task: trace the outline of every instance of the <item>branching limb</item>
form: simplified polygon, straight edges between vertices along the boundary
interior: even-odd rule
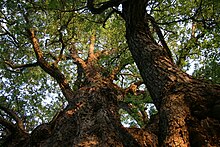
[[[69,49],[71,57],[74,61],[77,66],[77,78],[75,82],[75,85],[79,88],[82,81],[84,70],[85,70],[87,66],[85,61],[81,58],[78,56],[78,53],[75,47],[75,44],[72,44],[72,47]]]
[[[63,25],[61,27],[58,31],[59,33],[59,41],[61,44],[61,48],[60,53],[57,58],[55,62],[56,66],[60,60],[62,60],[63,55],[64,51],[64,50],[66,47],[66,43],[64,39],[63,40],[63,35],[62,31],[64,31],[67,27],[71,21],[72,19],[72,17],[69,17],[68,21]]]
[[[4,34],[8,35],[8,38],[10,38],[12,43],[17,47],[18,47],[18,43],[19,44],[15,36],[4,27],[2,26],[0,27],[3,29],[5,33]]]
[[[64,50],[66,46],[64,42],[63,37],[61,30],[60,31],[59,37],[60,35],[59,40],[60,42],[62,47],[61,48],[60,53],[56,59],[55,63],[57,66],[58,63],[62,58]]]
[[[11,122],[7,120],[0,116],[0,124],[5,127],[9,130],[11,131],[9,132],[13,132],[17,131],[16,125],[15,125]]]
[[[92,61],[97,59],[94,53],[95,43],[96,37],[94,32],[90,38],[89,52],[88,59],[88,63],[92,62]]]
[[[127,0],[110,0],[106,2],[101,3],[101,6],[97,8],[95,8],[94,1],[95,0],[87,0],[87,6],[92,13],[95,14],[100,14],[106,10],[106,9],[117,6],[121,4]]]
[[[24,125],[22,120],[17,116],[15,112],[1,105],[0,106],[1,111],[2,110],[10,116],[16,121],[16,125],[22,130],[25,131]]]
[[[75,47],[75,44],[73,43],[70,49],[69,49],[71,57],[72,57],[73,60],[74,58],[74,62],[81,65],[82,68],[85,69],[87,65],[86,64],[86,63],[83,59],[78,56],[78,53]]]
[[[40,48],[38,40],[35,35],[35,31],[32,29],[28,30],[28,31],[30,35],[32,43],[36,57],[37,57],[37,61],[39,65],[43,70],[54,78],[58,83],[63,93],[67,100],[68,101],[72,101],[73,95],[74,94],[71,88],[70,87],[68,82],[65,77],[58,68],[57,66],[51,65],[44,59],[44,57],[43,53]]]
[[[148,121],[148,117],[146,112],[144,111],[139,110],[135,105],[129,103],[123,102],[119,102],[119,108],[123,109],[124,110],[131,116],[135,119],[140,127],[144,127],[144,126]],[[138,109],[138,111],[135,111],[135,109]]]
[[[107,16],[104,21],[103,23],[103,27],[104,29],[107,21],[112,15],[116,10],[112,10]]]
[[[129,87],[125,89],[125,93],[130,93],[136,95],[137,95],[138,87],[143,84],[145,83],[142,81],[137,81],[139,82],[132,83]]]
[[[20,72],[26,68],[30,67],[34,67],[38,66],[38,63],[37,62],[28,64],[15,65],[8,61],[4,61],[5,65],[6,64],[13,69],[19,69],[19,73]]]
[[[152,15],[147,15],[148,20],[150,20],[156,32],[161,43],[163,47],[166,51],[168,55],[170,58],[171,59],[172,59],[172,55],[170,50],[165,40],[160,28],[156,22],[154,18],[155,17],[150,16]]]
[[[98,59],[103,56],[114,54],[118,49],[113,48],[109,50],[106,50],[106,49],[99,51],[95,52],[95,55],[97,59]],[[120,55],[120,54],[116,57],[114,58],[118,58]],[[124,49],[122,52],[123,52],[126,50]]]
[[[120,62],[120,64],[114,68],[111,72],[108,77],[110,80],[114,80],[117,74],[119,74],[120,71],[124,68],[125,68],[125,66],[131,63],[132,62],[133,62],[132,60],[128,59],[124,62]],[[110,55],[118,51],[118,50],[113,48],[113,49],[109,51],[104,51],[100,53],[102,54],[98,56],[98,57],[104,54],[105,55]],[[127,48],[122,49],[118,54],[117,52],[117,56],[113,58],[111,62],[113,62],[117,59],[121,57],[124,52],[125,52]],[[111,66],[111,63],[110,64]]]
[[[113,69],[110,74],[109,77],[110,80],[114,80],[117,74],[127,65],[129,64],[124,64],[119,66],[118,66]]]
[[[110,54],[111,51],[105,50],[100,50],[102,51],[97,51],[95,54],[95,55],[98,60],[101,56]]]

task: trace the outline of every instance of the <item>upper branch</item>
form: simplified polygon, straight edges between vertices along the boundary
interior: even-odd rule
[[[156,22],[154,18],[155,17],[150,16],[152,15],[147,15],[147,17],[151,22],[155,30],[162,45],[165,49],[167,51],[168,55],[170,58],[171,60],[172,58],[172,54],[167,44],[161,31],[160,28]]]
[[[29,32],[30,30],[31,39],[34,49],[34,51],[38,61],[41,62],[45,61],[44,60],[43,57],[43,53],[40,48],[38,41],[38,39],[36,38],[34,29],[30,29]]]
[[[29,31],[35,54],[40,67],[46,72],[54,78],[55,78],[59,85],[64,95],[69,102],[72,101],[73,95],[74,94],[71,88],[70,87],[68,82],[65,77],[58,68],[57,66],[51,65],[44,59],[44,57],[43,53],[40,48],[38,40],[35,35],[35,33],[33,29],[30,29]]]
[[[125,90],[126,93],[130,93],[136,95],[137,95],[137,91],[139,86],[145,83],[142,82],[144,81],[139,81],[134,83],[133,83],[127,88]]]
[[[4,32],[2,35],[8,35],[8,38],[11,39],[12,43],[17,47],[18,47],[18,43],[19,44],[15,36],[4,27],[1,25],[1,27]]]
[[[78,53],[76,49],[74,44],[73,43],[70,49],[69,47],[70,54],[73,60],[74,58],[75,62],[75,63],[79,64],[83,69],[85,69],[87,65],[86,64],[86,63],[83,59],[78,56]]]
[[[59,58],[57,58],[55,63],[57,64],[61,59],[63,55],[64,50],[66,46],[63,39],[63,36],[60,29],[59,36],[59,41],[60,41],[62,46],[60,52],[59,56],[57,57]]]
[[[94,53],[95,44],[96,36],[94,35],[92,35],[90,39],[89,51],[88,62],[92,61],[92,60],[96,59],[96,57]]]
[[[18,71],[21,71],[26,68],[30,67],[34,67],[38,66],[38,63],[37,62],[28,64],[15,65],[8,61],[4,61],[5,65],[6,64],[13,69],[21,69]]]
[[[121,4],[125,1],[127,0],[110,0],[106,2],[101,3],[101,6],[97,8],[95,8],[94,4],[94,0],[87,0],[87,6],[92,13],[95,14],[100,14],[106,10],[107,9],[112,7],[117,6]]]

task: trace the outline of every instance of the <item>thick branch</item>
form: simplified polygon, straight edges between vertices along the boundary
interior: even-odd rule
[[[95,54],[96,58],[98,58],[98,59],[103,56],[106,55],[110,54],[111,51],[105,50],[100,50],[102,51],[97,51]]]
[[[145,122],[146,124],[148,120],[147,114],[146,112],[139,109],[135,106],[135,105],[124,102],[119,102],[119,107],[124,110],[131,116],[135,119],[140,127],[145,127],[143,126]],[[134,109],[138,109],[138,111],[137,111]]]
[[[109,75],[109,77],[107,77],[111,80],[114,80],[115,79],[117,74],[119,74],[119,73],[125,66],[129,64],[130,63],[122,65],[121,65],[114,68]]]
[[[78,53],[76,49],[74,43],[70,49],[69,49],[71,57],[72,57],[77,64],[80,64],[83,69],[85,69],[87,65],[86,64],[86,63],[83,59],[78,56]]]
[[[61,59],[62,59],[64,50],[66,45],[65,44],[63,38],[63,36],[61,31],[61,29],[59,33],[60,37],[59,39],[60,41],[62,46],[60,52],[60,53],[55,63],[57,64]]]
[[[35,33],[33,29],[30,29],[29,31],[31,38],[31,39],[37,60],[39,64],[39,65],[43,70],[54,78],[55,78],[59,85],[64,95],[69,103],[72,100],[74,92],[73,94],[73,92],[69,85],[69,84],[65,77],[58,68],[57,66],[51,65],[44,59],[43,53],[40,48],[38,41],[38,40],[35,35]]]
[[[9,115],[15,120],[17,125],[21,130],[26,130],[24,128],[23,121],[17,116],[15,112],[1,105],[0,106],[1,111],[2,110]]]
[[[82,67],[80,63],[76,63],[77,67],[77,78],[75,84],[78,88],[80,87],[83,77],[84,69]]]
[[[165,40],[160,28],[156,22],[154,18],[155,17],[150,16],[152,15],[147,15],[147,17],[151,22],[155,30],[162,45],[166,50],[171,60],[172,60],[172,55],[170,50]]]
[[[90,62],[97,59],[96,58],[96,57],[94,53],[95,42],[96,38],[95,34],[93,34],[90,39],[89,51],[88,62]]]
[[[115,48],[113,48],[109,50],[105,49],[100,51],[95,52],[96,59],[97,57],[98,59],[102,57],[103,56],[109,55],[113,54],[119,50]],[[122,53],[121,53],[116,57],[113,58],[119,58],[120,57]],[[122,52],[126,52],[124,51],[128,48],[126,48],[121,51]]]
[[[21,71],[26,68],[30,67],[34,67],[38,66],[38,63],[37,62],[28,64],[15,65],[8,61],[4,61],[5,65],[6,64],[13,69],[20,69],[20,71]]]
[[[46,61],[43,59],[43,53],[40,48],[38,41],[38,39],[36,38],[34,29],[30,29],[29,32],[30,30],[31,39],[34,49],[34,51],[38,61],[40,62],[38,63],[45,64],[44,62]]]
[[[137,91],[139,86],[145,83],[142,81],[137,81],[139,82],[132,83],[129,87],[125,89],[125,92],[128,93],[128,92],[133,94],[136,95],[137,95],[136,91]]]
[[[8,121],[0,116],[0,124],[1,124],[5,127],[11,131],[9,132],[13,132],[17,131],[17,129],[15,125],[9,121]]]
[[[127,0],[110,0],[106,2],[103,2],[100,7],[96,8],[95,8],[94,4],[94,0],[87,0],[87,6],[92,13],[95,14],[100,14],[106,10],[107,9],[112,7],[117,6],[121,4],[125,1]]]

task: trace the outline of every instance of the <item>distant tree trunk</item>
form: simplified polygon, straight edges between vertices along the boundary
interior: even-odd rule
[[[123,12],[122,16],[124,17],[126,24],[126,36],[130,51],[139,69],[141,75],[148,89],[159,112],[159,132],[158,136],[160,146],[208,146],[206,145],[220,146],[220,137],[219,128],[220,130],[219,120],[211,118],[212,109],[217,100],[220,100],[220,89],[219,85],[214,85],[193,79],[192,77],[182,71],[173,63],[170,52],[167,48],[159,46],[153,38],[149,28],[149,23],[153,18],[146,13],[147,0],[139,0],[135,1],[130,0],[123,3]]]

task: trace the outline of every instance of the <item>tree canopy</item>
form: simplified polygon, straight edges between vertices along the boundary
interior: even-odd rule
[[[82,72],[82,60],[87,63],[93,55],[97,58],[97,64],[103,77],[112,79],[113,83],[120,87],[125,93],[121,99],[119,104],[121,109],[119,111],[122,123],[127,126],[141,128],[147,128],[151,116],[157,113],[152,96],[145,85],[132,55],[129,50],[128,42],[125,36],[129,34],[126,31],[126,23],[122,12],[125,8],[122,5],[130,0],[109,1],[101,0],[92,1],[74,0],[38,0],[34,1],[18,0],[11,0],[9,1],[1,0],[0,5],[0,28],[0,96],[0,140],[4,140],[9,133],[8,129],[6,124],[21,124],[25,131],[29,133],[40,124],[52,121],[54,115],[64,109],[71,101],[68,97],[68,92],[64,91],[69,88],[76,91],[86,84],[86,72]],[[220,84],[220,76],[220,5],[217,0],[203,1],[205,0],[192,0],[188,1],[180,0],[150,0],[144,5],[149,24],[146,30],[150,32],[156,43],[171,52],[169,54],[175,64],[183,71],[190,73],[193,77],[205,80],[211,83]],[[38,46],[34,46],[35,38],[38,42]],[[139,0],[139,3],[146,3]]]

